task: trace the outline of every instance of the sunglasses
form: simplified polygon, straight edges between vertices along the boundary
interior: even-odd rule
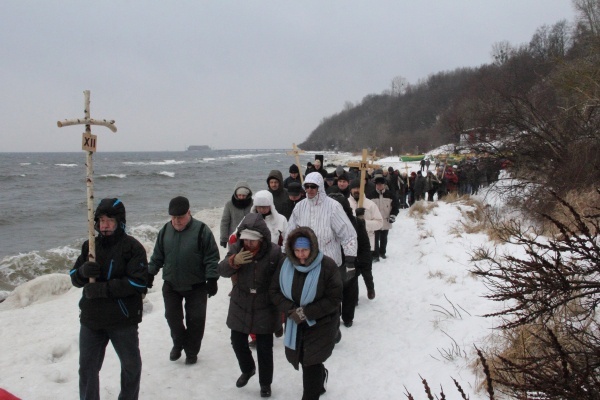
[[[311,184],[308,184],[304,185],[304,188],[307,189],[317,189],[318,187],[318,185]]]

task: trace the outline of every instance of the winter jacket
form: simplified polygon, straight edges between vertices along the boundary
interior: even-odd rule
[[[252,197],[252,193],[248,185],[244,182],[238,182],[235,187],[231,200],[226,203],[223,210],[220,227],[220,242],[227,242],[229,237],[235,230],[242,219],[249,213],[253,203]],[[247,188],[250,192],[247,198],[241,200],[236,197],[235,192],[240,188]]]
[[[344,248],[344,253],[348,256],[356,256],[357,248],[356,232],[347,217],[341,205],[336,201],[326,196],[322,176],[318,173],[310,173],[305,180],[305,184],[310,183],[317,185],[319,187],[317,195],[313,199],[306,198],[298,203],[294,209],[288,223],[286,233],[284,236],[284,242],[291,231],[300,226],[306,226],[311,228],[317,237],[319,248],[324,254],[332,258],[339,267],[342,263],[341,250],[340,245]]]
[[[272,194],[273,198],[273,202],[278,212],[286,218],[286,221],[290,217],[292,210],[290,206],[288,193],[287,192],[283,185],[283,178],[282,173],[278,170],[272,170],[269,174],[267,180],[268,185],[269,180],[274,178],[278,180],[280,184],[278,189],[276,191],[272,191],[269,186],[268,191]]]
[[[363,200],[363,208],[365,208],[364,219],[369,238],[371,249],[375,249],[375,231],[382,229],[383,223],[383,219],[378,207],[375,203],[366,197]],[[355,215],[355,211],[358,206],[358,202],[351,195],[348,200],[351,207]]]
[[[392,192],[390,190],[384,189],[381,193],[377,191],[375,193],[376,196],[370,199],[375,203],[379,210],[383,219],[383,224],[380,229],[384,230],[388,230],[392,228],[392,224],[389,222],[389,218],[392,214],[394,217],[398,215],[399,209],[399,202],[397,196]]]
[[[270,232],[271,240],[274,243],[280,245],[283,243],[283,234],[285,233],[287,226],[287,219],[283,216],[279,214],[273,203],[273,197],[269,191],[264,190],[256,193],[254,203],[251,209],[251,213],[258,213],[255,208],[258,206],[269,206],[271,210],[270,214],[262,216],[263,217]]]
[[[304,322],[298,326],[296,350],[285,347],[286,359],[298,370],[301,357],[303,366],[309,366],[325,362],[332,353],[335,343],[335,338],[338,330],[343,289],[343,285],[340,273],[335,263],[331,258],[324,256],[321,262],[321,269],[318,279],[316,294],[314,300],[303,307],[306,318],[317,322],[311,326]],[[277,309],[287,315],[289,310],[293,310],[299,307],[301,294],[307,275],[295,270],[292,283],[292,301],[282,294],[279,281],[282,261],[276,271],[270,287],[270,296]],[[311,252],[306,264],[310,264],[319,254],[318,241],[313,231],[305,226],[290,232],[290,237],[286,245],[286,252],[293,265],[299,265],[299,260],[294,256],[293,244],[299,236],[309,237],[311,245]]]
[[[217,269],[219,258],[219,251],[210,228],[200,221],[193,218],[183,231],[176,231],[170,222],[166,223],[159,232],[152,256],[149,265],[149,272],[155,276],[162,267],[163,271],[163,280],[168,282],[175,291],[190,291],[194,285],[205,284],[207,279],[218,279],[219,275]]]
[[[237,276],[237,284],[232,288],[226,324],[230,329],[244,333],[267,334],[273,333],[281,328],[281,315],[269,298],[269,289],[272,278],[279,264],[285,257],[278,245],[272,243],[269,230],[260,214],[249,214],[238,227],[237,236],[245,229],[250,229],[260,232],[264,237],[260,247],[252,262],[236,267],[233,260],[236,254],[243,250],[243,240],[238,240],[225,257],[219,264],[219,272],[221,276],[228,277]]]
[[[104,237],[95,237],[96,253],[96,261],[102,268],[102,273],[96,280],[96,284],[101,284],[106,286],[107,297],[88,299],[83,294],[79,303],[81,324],[95,330],[140,323],[142,319],[142,294],[146,292],[148,268],[146,252],[143,246],[136,239],[119,229],[113,235]],[[73,268],[70,272],[72,283],[75,287],[84,287],[90,280],[81,276],[79,269],[88,258],[89,250],[89,241],[85,241]]]

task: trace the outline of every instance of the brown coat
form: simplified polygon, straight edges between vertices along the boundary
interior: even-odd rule
[[[281,328],[281,316],[269,297],[269,288],[274,272],[285,256],[281,251],[280,247],[270,242],[270,233],[260,214],[250,214],[246,216],[238,228],[238,233],[247,228],[261,232],[264,236],[261,247],[251,263],[242,265],[239,269],[235,269],[230,262],[231,257],[243,250],[242,240],[238,240],[227,255],[219,264],[219,274],[224,277],[237,276],[237,283],[232,290],[226,324],[230,329],[244,333],[267,334],[273,333]]]

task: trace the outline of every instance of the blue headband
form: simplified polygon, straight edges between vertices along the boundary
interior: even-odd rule
[[[300,248],[305,249],[310,249],[310,241],[308,238],[304,237],[301,237],[297,238],[294,244],[294,249]]]

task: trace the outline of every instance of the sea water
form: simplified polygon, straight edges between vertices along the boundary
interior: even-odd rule
[[[87,212],[85,152],[67,153],[0,153],[0,291],[5,291],[43,274],[68,271],[79,254],[83,241],[87,239]],[[213,210],[204,214],[211,226],[217,226],[225,203],[230,200],[237,181],[246,181],[254,193],[267,188],[266,178],[271,170],[280,170],[285,178],[294,159],[283,151],[265,150],[229,151],[209,151],[95,153],[93,158],[94,176],[94,209],[101,198],[121,198],[126,208],[127,230],[150,249],[160,228],[169,218],[167,210],[170,199],[181,194],[189,198],[193,214]],[[314,154],[304,153],[300,158],[301,166],[314,159]]]

